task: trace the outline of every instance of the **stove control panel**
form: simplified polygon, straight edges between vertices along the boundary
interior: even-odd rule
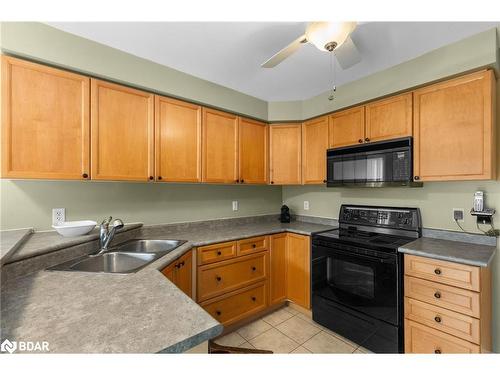
[[[400,208],[378,207],[371,206],[367,207],[363,206],[358,206],[342,205],[340,212],[339,223],[376,226],[412,230],[418,230],[421,226],[419,212],[417,208]]]

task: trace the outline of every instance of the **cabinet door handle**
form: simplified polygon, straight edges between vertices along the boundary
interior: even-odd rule
[[[272,184],[274,184],[274,181],[269,182]]]
[[[82,176],[82,177],[86,179],[87,177],[88,179],[88,174],[87,173],[83,173]]]
[[[434,320],[438,323],[442,322],[441,321],[441,317],[437,316],[435,316]]]
[[[252,248],[256,248],[256,244],[252,244]]]
[[[153,176],[149,176],[149,180],[154,180],[154,177]]]
[[[440,275],[441,274],[441,270],[438,268],[437,267],[434,271],[434,272],[436,275]]]
[[[158,180],[162,180],[162,176],[158,176]]]
[[[251,297],[252,301],[256,302],[254,301],[256,301],[256,297],[253,296]]]
[[[219,282],[223,279],[219,276],[216,276],[217,283],[218,282]]]
[[[414,176],[414,180],[418,181],[420,178],[419,176]]]
[[[363,140],[362,139],[358,139],[358,143],[363,143]]]
[[[370,140],[367,136],[365,139],[365,142],[369,142]]]
[[[256,267],[254,266],[252,266],[252,271],[255,272],[256,271]]]
[[[238,179],[236,179],[235,182],[238,183],[241,181]]]
[[[441,299],[441,293],[437,291],[437,292],[434,293],[434,297],[439,299],[440,297]]]
[[[323,183],[327,183],[327,180],[323,180]]]
[[[439,349],[435,349],[434,353],[437,354],[442,354],[441,350]]]
[[[244,179],[240,179],[242,180],[239,182],[244,183]]]
[[[222,314],[221,311],[217,310],[216,313],[217,316],[220,316]]]

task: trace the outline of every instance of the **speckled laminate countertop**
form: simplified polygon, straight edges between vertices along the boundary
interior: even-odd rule
[[[140,237],[182,239],[188,242],[134,274],[125,275],[48,271],[41,271],[3,283],[1,291],[1,339],[36,341],[49,341],[50,352],[65,353],[99,353],[108,352],[131,353],[182,352],[220,334],[222,326],[160,273],[159,270],[195,246],[287,231],[308,235],[317,232],[333,229],[333,226],[301,222],[285,224],[269,220],[233,224],[224,220],[207,223],[190,223],[145,227]]]
[[[398,250],[403,253],[454,262],[464,264],[483,267],[488,267],[492,260],[495,254],[496,248],[492,246],[455,241],[424,237],[422,237],[399,248]]]

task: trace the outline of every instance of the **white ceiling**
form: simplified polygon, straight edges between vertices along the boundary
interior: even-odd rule
[[[196,22],[81,22],[77,23],[53,22],[49,25],[130,53],[268,101],[304,100],[328,90],[331,82],[329,55],[308,44],[275,68],[269,69],[260,68],[260,64],[290,42],[304,33],[306,22],[271,22],[244,22],[236,23],[212,22],[208,23]],[[341,85],[414,58],[429,51],[499,25],[500,23],[454,22],[376,22],[360,24],[351,36],[362,54],[362,62],[344,71],[337,63],[336,85]]]

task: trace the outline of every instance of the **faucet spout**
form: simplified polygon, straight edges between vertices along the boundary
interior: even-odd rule
[[[107,250],[116,233],[117,230],[123,228],[124,224],[122,220],[116,219],[112,222],[111,229],[109,227],[112,218],[111,216],[103,221],[100,226],[100,249],[95,255],[101,254]]]

